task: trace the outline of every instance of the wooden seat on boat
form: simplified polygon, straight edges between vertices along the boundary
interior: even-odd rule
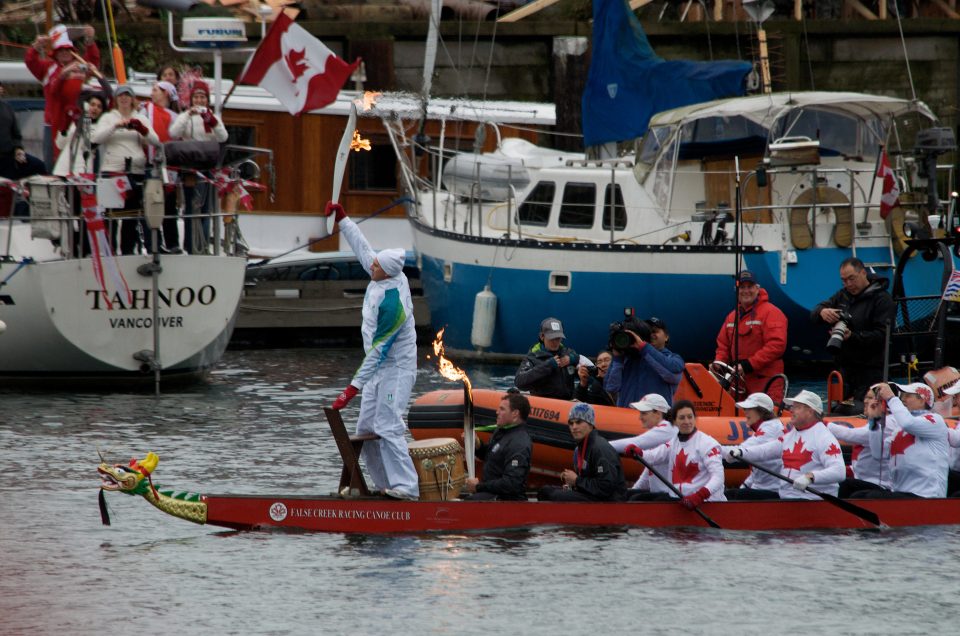
[[[360,469],[359,460],[364,442],[379,440],[380,436],[375,434],[349,435],[339,411],[325,406],[324,411],[343,462],[340,482],[338,488],[338,492],[343,493],[344,489],[352,496],[373,496]]]

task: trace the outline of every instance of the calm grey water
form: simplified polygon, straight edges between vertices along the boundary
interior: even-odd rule
[[[960,528],[932,528],[904,531],[824,533],[739,533],[716,531],[591,530],[550,529],[478,535],[382,536],[225,532],[169,518],[137,498],[116,494],[108,497],[113,526],[101,526],[97,506],[97,448],[119,463],[152,450],[160,455],[157,483],[206,492],[328,494],[339,480],[338,454],[319,410],[342,390],[360,359],[356,350],[230,351],[207,383],[155,397],[128,393],[0,393],[0,634],[103,634],[105,629],[147,634],[498,634],[607,633],[680,634],[957,634],[956,600],[960,587]],[[477,386],[508,386],[512,369],[473,368],[470,374]],[[415,393],[448,386],[423,362]],[[355,417],[359,399],[344,413],[349,422]]]

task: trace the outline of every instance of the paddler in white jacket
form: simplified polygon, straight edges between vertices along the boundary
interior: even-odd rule
[[[377,490],[382,490],[386,496],[402,499],[415,499],[419,497],[418,476],[409,454],[405,437],[406,427],[403,417],[415,381],[417,366],[416,336],[411,295],[408,280],[402,271],[405,255],[403,249],[389,249],[375,252],[354,222],[347,217],[342,206],[329,201],[325,210],[325,215],[335,214],[341,231],[365,270],[372,278],[366,290],[362,312],[362,334],[365,357],[350,384],[333,403],[333,409],[341,409],[362,390],[361,406],[357,424],[357,434],[375,433],[381,437],[378,441],[365,443],[361,456]]]

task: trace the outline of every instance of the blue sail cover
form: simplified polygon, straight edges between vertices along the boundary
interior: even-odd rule
[[[586,146],[627,140],[642,136],[646,132],[651,116],[665,110],[745,93],[744,78],[753,68],[749,62],[731,60],[714,62],[676,61],[663,60],[654,53],[638,19],[629,8],[626,0],[593,0],[593,33],[591,65],[582,99],[582,113],[584,142]]]

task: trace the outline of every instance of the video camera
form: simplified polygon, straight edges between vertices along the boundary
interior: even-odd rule
[[[609,335],[608,348],[621,353],[632,348],[635,342],[633,337],[626,331],[632,331],[645,341],[649,343],[651,336],[651,328],[648,323],[636,317],[633,307],[626,307],[624,310],[624,320],[611,323],[609,329]]]

